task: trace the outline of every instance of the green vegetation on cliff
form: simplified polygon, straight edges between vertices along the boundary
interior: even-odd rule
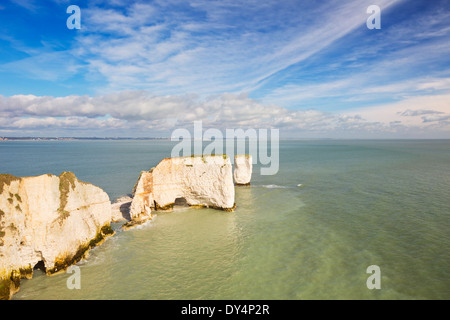
[[[20,180],[20,178],[9,174],[0,174],[0,195],[3,191],[4,185],[10,185],[12,181]]]

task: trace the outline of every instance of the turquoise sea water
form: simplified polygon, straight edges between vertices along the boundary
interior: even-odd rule
[[[48,277],[36,270],[33,280],[22,280],[21,290],[13,299],[450,299],[450,140],[395,141],[331,141],[280,141],[280,170],[275,176],[260,176],[258,164],[254,168],[252,186],[236,188],[237,211],[231,213],[207,209],[178,208],[172,212],[161,213],[150,223],[138,228],[116,234],[101,246],[92,250],[88,258],[78,264],[81,272],[81,290],[69,290],[65,284],[70,274],[60,274]],[[167,141],[12,141],[0,143],[0,172],[26,176],[73,171],[79,179],[95,184],[107,192],[112,201],[130,193],[141,171],[150,169],[162,159],[169,156],[174,143]],[[371,265],[379,265],[381,272],[381,290],[368,290],[366,268]]]

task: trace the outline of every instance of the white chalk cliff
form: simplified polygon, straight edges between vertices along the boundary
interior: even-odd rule
[[[209,156],[193,156],[170,158],[164,159],[155,167],[149,171],[142,172],[135,187],[130,212],[131,220],[150,215],[151,210],[158,210],[171,208],[178,199],[184,199],[189,206],[197,206],[214,208],[229,211],[234,210],[235,204],[235,195],[231,163],[229,157],[225,155],[213,155]]]
[[[0,299],[9,299],[19,288],[21,278],[31,278],[35,265],[42,264],[47,274],[62,271],[83,258],[89,249],[100,243],[105,237],[114,233],[110,225],[111,221],[129,220],[123,227],[128,228],[153,218],[152,211],[169,209],[181,199],[189,206],[206,207],[230,211],[235,209],[235,184],[249,185],[252,172],[252,158],[248,155],[239,155],[235,157],[235,166],[234,175],[229,157],[225,155],[212,155],[210,156],[192,156],[163,159],[157,166],[148,171],[142,172],[133,191],[133,198],[121,198],[113,206],[106,192],[95,186],[78,180],[72,172],[63,172],[59,177],[50,174],[33,177],[20,178],[5,174],[0,174]]]
[[[111,205],[109,197],[104,191],[93,185],[78,180],[72,172],[64,172],[60,176],[48,175],[20,178],[4,174],[0,174],[0,299],[7,299],[18,290],[21,278],[31,278],[35,265],[42,262],[48,275],[53,273],[64,270],[71,264],[78,262],[90,248],[102,241],[108,235],[114,234],[110,226],[111,216]]]
[[[250,155],[236,155],[234,161],[235,159],[234,166],[235,164],[234,173],[234,180],[236,185],[249,185],[251,180],[252,172],[252,156]]]

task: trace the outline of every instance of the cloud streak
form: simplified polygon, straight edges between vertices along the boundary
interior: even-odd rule
[[[179,0],[148,4],[134,3],[124,8],[108,8],[93,6],[83,11],[86,26],[74,45],[89,64],[89,70],[101,74],[106,80],[110,90],[140,88],[160,94],[196,93],[205,95],[226,92],[247,92],[255,89],[267,80],[283,70],[312,56],[364,24],[367,18],[365,11],[370,1],[352,1],[348,2],[330,1],[315,8],[305,8],[297,1],[290,1],[280,7],[279,1],[267,1],[262,5],[252,1],[241,3],[234,1],[190,1],[181,6]],[[380,0],[379,5],[385,10],[399,1],[395,0]],[[274,20],[269,19],[273,11]],[[310,15],[305,17],[305,11]]]

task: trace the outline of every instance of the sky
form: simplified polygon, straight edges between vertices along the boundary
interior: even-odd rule
[[[1,0],[0,8],[0,136],[83,137],[168,137],[177,127],[192,130],[194,121],[202,121],[203,128],[232,129],[279,129],[281,138],[360,138],[365,139],[450,138],[450,0],[331,0],[327,1],[309,0],[157,0],[153,1],[97,0],[85,1],[67,0]],[[66,23],[72,12],[66,13],[70,4],[80,7],[80,29],[69,29]],[[368,29],[367,20],[372,21],[372,12],[367,10],[373,4],[380,8],[380,29]]]

